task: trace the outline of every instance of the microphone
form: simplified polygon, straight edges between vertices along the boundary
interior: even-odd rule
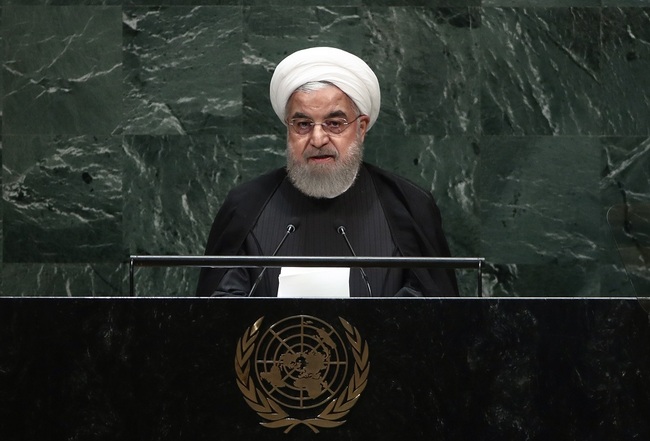
[[[342,235],[353,257],[357,257],[349,240],[346,234],[346,230],[343,225],[339,225],[335,230],[341,235]],[[363,279],[366,284],[368,291],[370,297],[372,297],[372,293],[370,284],[367,275],[362,267],[359,267],[360,272]]]
[[[292,220],[292,222],[287,225],[285,233],[281,240],[272,254],[272,257],[276,255],[290,234],[295,232],[299,224],[297,220]],[[251,297],[261,280],[267,268],[268,267],[264,267],[255,281],[252,287],[247,296],[247,297]]]

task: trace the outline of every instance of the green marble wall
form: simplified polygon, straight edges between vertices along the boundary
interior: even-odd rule
[[[288,53],[312,45],[332,45],[361,55],[377,72],[383,91],[382,112],[366,143],[366,159],[403,175],[432,190],[441,207],[452,250],[456,256],[484,256],[489,263],[484,280],[486,296],[622,296],[634,294],[620,258],[638,263],[628,267],[639,295],[650,293],[650,268],[639,260],[639,243],[648,243],[648,233],[640,231],[638,213],[650,211],[650,0],[408,0],[304,2],[249,0],[3,0],[0,4],[3,73],[2,90],[2,295],[85,296],[123,295],[128,292],[128,254],[201,254],[211,222],[229,188],[283,162],[284,133],[268,102],[268,83],[275,65]],[[135,276],[139,295],[186,295],[193,292],[197,270],[141,268]],[[463,295],[473,295],[475,276],[470,272],[461,274]],[[612,204],[619,207],[613,219],[628,229],[610,229],[605,215]]]

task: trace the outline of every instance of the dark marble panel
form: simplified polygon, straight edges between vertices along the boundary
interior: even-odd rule
[[[133,290],[134,297],[182,297],[193,296],[196,290],[200,268],[172,267],[147,267],[145,268],[138,268],[134,271]],[[124,290],[123,295],[130,295],[130,279],[123,282]],[[201,251],[195,254],[202,254],[202,249]]]
[[[482,0],[362,0],[362,4],[368,6],[409,6],[440,7],[478,6],[480,6]]]
[[[4,263],[2,271],[2,285],[0,291],[1,296],[54,296],[60,297],[81,296],[122,296],[128,294],[128,287],[125,283],[127,272],[127,264],[109,264],[95,263],[73,264],[31,263]]]
[[[285,135],[285,129],[273,111],[269,99],[269,83],[275,68],[282,59],[294,51],[315,46],[331,46],[341,48],[360,56],[367,36],[361,26],[360,12],[358,8],[350,7],[271,7],[258,6],[244,8],[243,79],[243,102],[244,108],[243,133],[247,135]]]
[[[228,190],[239,180],[241,156],[239,142],[225,137],[209,135],[171,136],[129,136],[125,138],[124,147],[127,157],[125,176],[124,236],[129,250],[134,254],[202,254],[212,221]]]
[[[4,69],[4,133],[17,134],[109,134],[115,130],[121,117],[121,9],[117,7],[19,6],[4,6],[2,19],[5,52]]]
[[[124,147],[127,158],[124,182],[125,201],[124,210],[124,237],[128,248],[132,254],[202,254],[212,221],[228,190],[239,181],[241,157],[241,148],[238,140],[221,136],[207,135],[181,136],[172,135],[168,136],[125,136]]]
[[[383,8],[371,7],[363,13],[363,24],[371,38],[363,57],[376,71],[382,90],[382,109],[377,125],[372,129],[382,134],[430,134],[438,136],[474,134],[479,131],[478,80],[479,69],[476,60],[476,43],[473,29],[480,25],[480,16],[476,8]]]
[[[213,219],[230,188],[242,181],[244,160],[239,141],[235,138],[214,135],[170,136],[142,136],[125,136],[124,147],[127,157],[124,184],[125,197],[124,216],[124,239],[131,254],[183,255],[202,255]],[[138,271],[136,279],[136,295],[183,296],[194,293],[198,276],[198,268],[143,268]]]
[[[244,50],[244,77],[245,128],[251,126],[251,133],[283,133],[268,103],[268,84],[275,65],[289,53],[305,47],[327,45],[343,48],[364,58],[377,74],[382,90],[382,111],[378,123],[373,129],[382,133],[429,134],[441,135],[475,133],[478,129],[478,113],[476,95],[478,77],[471,28],[476,25],[479,17],[475,10],[464,8],[444,9],[422,8],[292,8],[272,9],[256,7],[248,8],[245,17],[246,44]]]
[[[562,7],[566,8],[569,7],[597,7],[601,6],[602,0],[482,0],[482,6],[487,7],[537,7],[541,8]]]
[[[604,8],[603,13],[602,41],[603,51],[603,60],[602,79],[604,92],[602,110],[604,121],[604,134],[623,135],[650,135],[650,129],[650,50],[650,8]]]
[[[378,6],[423,7],[464,6],[479,6],[482,0],[333,0],[325,3],[321,0],[304,0],[300,2],[300,6],[324,6],[328,7],[335,6],[366,6],[371,7]],[[244,6],[296,6],[296,2],[292,0],[243,0]]]
[[[614,264],[612,265],[601,265],[600,272],[601,296],[606,297],[624,297],[647,296],[650,291],[647,283],[643,286],[644,282],[631,273],[627,271],[625,267],[620,264]]]
[[[326,8],[341,6],[360,6],[363,0],[332,0],[324,3],[322,0],[301,0],[299,3],[294,0],[242,0],[243,6],[264,6],[287,7],[309,7],[316,6]]]
[[[598,190],[601,145],[598,138],[570,137],[484,137],[481,143],[481,162],[479,168],[478,190],[481,206],[481,225],[482,255],[493,263],[539,264],[544,263],[573,263],[577,261],[592,261],[597,259],[600,246],[600,203]]]
[[[129,134],[150,134],[241,133],[241,8],[228,6],[200,7],[126,8],[124,14],[124,51],[125,89],[123,132]]]
[[[31,5],[50,5],[54,6],[63,5],[77,6],[88,5],[114,5],[137,6],[165,6],[176,5],[180,6],[191,5],[209,5],[213,6],[230,5],[240,5],[243,0],[3,0],[4,4]]]
[[[598,134],[602,133],[600,104],[602,83],[601,75],[599,39],[600,35],[600,10],[593,8],[550,8],[506,9],[484,8],[480,34],[481,57],[479,63],[483,73],[483,80],[480,105],[483,135],[581,135]]]
[[[1,4],[7,5],[28,6],[26,5],[35,6],[92,6],[97,5],[114,6],[118,6],[122,4],[123,0],[2,0]]]
[[[3,131],[3,125],[4,116],[3,118],[4,98],[4,81],[0,80],[0,97],[3,97],[0,100],[0,142]],[[4,50],[0,52],[0,63],[4,64],[6,57]],[[1,24],[3,19],[2,16],[3,8],[1,7],[2,3],[0,1],[0,22]],[[4,38],[1,31],[0,34],[0,44],[4,46]]]
[[[603,209],[606,214],[613,206],[615,210],[619,206],[640,207],[650,204],[650,139],[635,137],[609,137],[600,139],[603,146],[602,165],[601,194]]]
[[[284,167],[286,164],[286,137],[279,135],[256,135],[244,137],[242,141],[242,154],[241,161],[239,165],[240,174],[238,182],[244,182],[252,179],[275,168]]]
[[[122,3],[126,6],[187,6],[192,5],[215,6],[236,6],[242,4],[242,0],[122,0]]]
[[[629,282],[625,276],[621,274],[616,284],[608,284],[609,288],[616,286],[617,290],[603,293],[601,285],[601,269],[597,262],[592,261],[584,262],[553,262],[542,264],[491,264],[489,260],[484,272],[483,285],[483,297],[597,297],[603,295],[616,296],[614,297],[635,296],[634,292],[629,287]]]
[[[603,149],[601,191],[603,227],[603,234],[606,239],[602,260],[613,263],[625,270],[639,294],[650,293],[650,139],[633,137],[618,137],[614,138],[602,138]]]
[[[543,299],[378,299],[358,300],[200,299],[0,299],[0,438],[9,440],[76,439],[238,440],[247,439],[284,440],[443,440],[580,441],[588,440],[629,441],[650,438],[650,353],[646,350],[650,334],[648,300],[622,299]],[[286,433],[281,429],[261,426],[261,417],[245,403],[233,365],[246,356],[236,350],[244,335],[251,336],[251,350],[264,349],[263,336],[274,323],[274,331],[289,334],[280,321],[290,319],[295,323],[298,315],[313,317],[345,337],[339,316],[356,328],[356,340],[369,347],[367,384],[349,410],[342,425],[315,433],[303,423]],[[351,345],[332,343],[332,360],[352,351]],[[245,374],[256,391],[261,391],[255,368]],[[288,409],[291,416],[302,418],[312,413]],[[280,352],[260,359],[278,359]],[[260,327],[250,328],[262,316]]]
[[[603,296],[646,295],[650,292],[650,241],[640,242],[635,213],[637,209],[636,205],[630,206],[623,204],[610,207],[603,207],[601,227],[602,233],[602,250],[600,255],[601,269],[601,290]],[[645,224],[650,226],[650,216],[646,216]],[[635,223],[627,223],[631,216]],[[634,226],[633,231],[628,227]]]
[[[4,203],[0,203],[0,269],[2,265],[2,262],[4,262],[4,248],[2,245],[4,242]],[[0,164],[3,164],[2,156],[3,150],[2,138],[0,134]],[[0,174],[0,185],[4,180],[2,174]],[[0,290],[1,288],[1,277],[0,279]]]
[[[3,116],[4,89],[3,81],[0,81],[0,97],[3,97],[0,101],[0,166],[2,163],[2,150]],[[3,250],[2,243],[4,239],[3,226],[3,204],[0,204],[0,269],[3,261]],[[0,51],[0,63],[4,64],[4,51]],[[4,40],[1,31],[0,34],[0,45],[4,45]],[[0,7],[0,23],[2,23],[2,13],[3,9]],[[2,178],[0,173],[0,186],[2,183]],[[3,4],[0,2],[0,6]],[[0,282],[1,284],[1,277]],[[1,285],[0,288],[1,291]]]
[[[602,5],[606,7],[646,7],[650,6],[650,0],[602,0]]]
[[[67,137],[4,136],[3,164],[4,262],[119,262],[125,258],[126,249],[122,245],[122,173],[123,157],[120,138],[87,136]]]

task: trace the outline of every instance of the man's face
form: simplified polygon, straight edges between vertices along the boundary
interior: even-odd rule
[[[339,134],[329,134],[319,125],[315,125],[310,133],[303,136],[288,128],[288,146],[291,154],[297,162],[317,167],[335,167],[338,162],[348,157],[350,148],[355,142],[362,145],[369,120],[368,116],[363,116],[351,124],[346,130]],[[318,90],[307,92],[298,91],[293,94],[287,105],[287,119],[298,118],[305,118],[319,123],[329,118],[344,118],[348,121],[353,121],[358,115],[353,103],[347,95],[335,86],[326,86]]]
[[[361,160],[361,150],[370,117],[364,115],[354,121],[359,115],[355,105],[347,95],[335,86],[326,86],[312,91],[296,91],[288,101],[286,114],[288,120],[296,118],[304,119],[319,123],[331,118],[343,118],[352,123],[340,134],[327,133],[320,124],[315,124],[309,133],[302,135],[288,127],[287,143],[288,165],[290,176],[297,187],[310,196],[321,197],[333,197],[348,189],[356,176]]]

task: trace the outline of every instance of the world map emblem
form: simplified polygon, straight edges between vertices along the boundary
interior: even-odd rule
[[[285,433],[297,426],[304,425],[316,433],[323,428],[333,428],[346,423],[344,419],[356,403],[366,386],[370,366],[368,345],[361,337],[357,329],[344,319],[339,317],[341,332],[327,322],[313,316],[299,315],[285,318],[263,329],[264,317],[259,318],[238,341],[235,359],[237,382],[246,402],[262,418],[261,425],[270,428],[283,428]]]

